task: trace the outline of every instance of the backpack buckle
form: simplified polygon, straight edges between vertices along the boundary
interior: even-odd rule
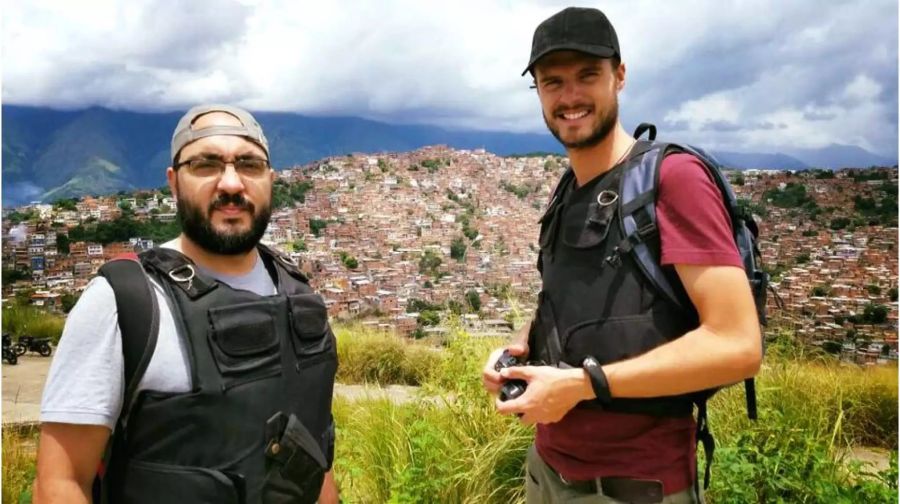
[[[605,258],[604,262],[609,265],[616,268],[620,267],[622,265],[621,252],[620,247],[616,246],[611,254]]]

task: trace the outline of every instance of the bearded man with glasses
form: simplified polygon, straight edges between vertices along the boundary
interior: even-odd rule
[[[225,104],[193,107],[177,124],[171,144],[172,166],[166,170],[168,185],[176,198],[181,236],[130,260],[110,261],[88,286],[69,316],[44,389],[34,502],[202,503],[337,502],[337,491],[331,473],[334,438],[331,401],[336,366],[336,347],[323,299],[315,294],[293,260],[259,243],[270,220],[275,173],[270,166],[268,143],[259,124],[248,111]],[[148,329],[134,320],[150,320]],[[133,297],[143,289],[147,299]]]

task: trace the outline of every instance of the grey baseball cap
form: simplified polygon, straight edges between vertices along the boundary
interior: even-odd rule
[[[265,151],[267,158],[269,154],[268,143],[260,125],[248,111],[235,106],[220,104],[205,104],[193,107],[179,120],[172,138],[171,147],[171,159],[174,160],[180,151],[188,144],[202,138],[217,135],[231,135],[244,137],[260,146]],[[222,112],[232,115],[240,121],[241,126],[223,125],[212,126],[196,129],[192,127],[194,122],[201,116],[213,112]]]

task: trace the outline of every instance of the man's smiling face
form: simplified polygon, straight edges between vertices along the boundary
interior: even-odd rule
[[[553,135],[568,149],[578,149],[596,145],[612,131],[618,119],[618,106],[617,95],[624,83],[624,65],[620,64],[615,69],[611,59],[595,57],[575,51],[558,51],[549,54],[538,61],[534,68],[536,85],[540,99],[545,123]]]

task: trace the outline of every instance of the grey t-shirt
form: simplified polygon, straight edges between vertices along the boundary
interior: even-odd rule
[[[43,393],[40,421],[76,424],[103,425],[113,429],[122,408],[124,389],[124,365],[114,292],[105,278],[99,277],[92,280],[68,316],[59,345],[53,358]],[[160,310],[159,334],[155,350],[147,369],[138,386],[138,390],[151,390],[163,392],[188,392],[191,388],[189,367],[184,344],[178,336],[170,303],[162,288],[155,282],[151,282]],[[257,256],[256,265],[247,275],[228,276],[200,268],[202,272],[234,288],[246,290],[265,296],[276,294],[276,288],[261,259]]]

